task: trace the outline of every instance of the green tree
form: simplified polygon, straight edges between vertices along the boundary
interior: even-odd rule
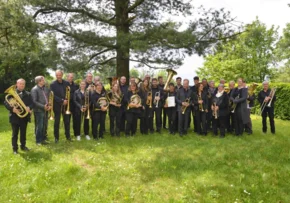
[[[63,43],[68,45],[63,50],[68,58],[74,58],[78,60],[87,60],[91,69],[96,69],[109,63],[115,65],[117,76],[129,76],[129,65],[130,61],[138,62],[140,67],[145,66],[152,68],[172,67],[171,68],[180,66],[186,54],[190,55],[195,53],[204,54],[212,44],[216,44],[217,40],[226,38],[235,34],[236,27],[229,23],[235,20],[229,16],[231,15],[223,10],[206,10],[202,8],[194,10],[190,1],[174,0],[112,0],[61,0],[57,1],[37,0],[28,0],[28,12],[34,12],[34,17],[39,24],[43,25],[44,29],[56,31],[61,34]],[[177,23],[163,16],[181,16],[185,19],[194,14],[199,14],[200,18],[192,21],[186,29],[180,29],[185,23]]]
[[[140,78],[139,77],[140,73],[139,72],[137,69],[133,68],[131,68],[130,71],[130,77]]]
[[[273,26],[268,29],[265,24],[256,19],[254,22],[245,26],[245,32],[238,36],[233,40],[229,40],[219,45],[216,50],[205,58],[204,66],[197,71],[198,75],[210,79],[218,80],[222,77],[228,81],[239,77],[243,77],[250,81],[260,82],[263,81],[265,75],[273,76],[275,71],[272,67],[275,62],[274,52],[276,47],[276,43],[278,36],[277,28]]]
[[[25,13],[24,7],[21,1],[6,1],[0,0],[0,59],[0,92],[2,92],[9,86],[15,83],[18,78],[25,78],[28,89],[34,85],[34,77],[37,75],[47,75],[47,69],[56,67],[59,60],[60,56],[57,50],[57,41],[53,35],[47,35],[40,40],[40,37],[36,34],[38,28],[31,17]]]

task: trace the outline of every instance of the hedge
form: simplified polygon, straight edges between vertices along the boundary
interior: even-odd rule
[[[276,93],[275,112],[275,117],[281,119],[286,120],[290,120],[290,84],[288,83],[270,83],[270,88],[276,87]],[[256,100],[255,104],[255,108],[252,109],[252,113],[256,113],[257,114],[260,112],[259,107],[260,109],[260,105],[258,101],[259,100]],[[260,85],[256,88],[255,94],[257,99],[259,92],[263,89],[263,88],[262,84],[258,84]]]

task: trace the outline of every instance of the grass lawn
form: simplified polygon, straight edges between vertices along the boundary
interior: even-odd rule
[[[205,137],[196,136],[192,133],[185,137],[174,136],[164,133],[145,136],[139,135],[133,138],[127,138],[123,136],[119,139],[106,135],[104,140],[97,142],[83,139],[79,142],[67,143],[62,130],[59,144],[52,143],[47,146],[36,146],[33,132],[34,128],[33,124],[29,124],[27,132],[27,146],[32,150],[26,153],[19,151],[19,155],[13,155],[11,145],[11,130],[8,120],[8,112],[0,105],[0,202],[118,202],[214,202],[231,203],[248,202],[259,203],[290,202],[290,121],[276,120],[276,136],[261,133],[261,119],[253,116],[254,135],[237,137],[228,134],[224,140],[209,135]],[[49,135],[50,140],[53,140],[52,131],[53,133],[52,122],[50,122]]]

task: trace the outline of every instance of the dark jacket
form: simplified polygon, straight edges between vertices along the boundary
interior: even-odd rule
[[[99,101],[100,98],[102,97],[106,97],[106,92],[102,91],[103,92],[99,93],[95,91],[94,92],[91,97],[91,101],[93,106],[93,110],[96,111],[96,110],[100,110],[101,108]]]
[[[203,100],[202,107],[203,105],[203,109],[204,111],[208,110],[209,107],[208,102],[209,104],[207,92],[205,91],[204,90],[201,94],[201,100]],[[194,95],[193,104],[194,104],[194,108],[197,112],[199,109],[199,105],[198,101],[199,99],[198,92],[196,92],[192,95]]]
[[[132,96],[138,94],[141,99],[141,104],[143,107],[145,103],[143,95],[141,91],[139,91],[136,93],[134,95],[132,91],[128,91],[127,97],[126,100],[128,104],[130,103],[131,99]],[[138,108],[131,108],[127,109],[127,112],[139,113],[139,115],[142,111],[142,107]]]
[[[247,88],[241,88],[236,91],[238,93],[239,97],[239,98],[234,99],[233,102],[237,104],[235,111],[235,114],[241,114],[242,116],[243,124],[246,124],[250,122],[250,117],[249,112],[247,106],[247,102],[248,92]]]
[[[30,113],[28,113],[28,115],[23,118],[18,117],[18,115],[13,112],[13,108],[8,104],[6,100],[5,99],[4,104],[7,110],[9,110],[9,122],[13,124],[20,124],[22,122],[30,122]],[[24,90],[21,94],[16,90],[21,99],[25,105],[31,109],[33,109],[33,104],[30,93],[29,92]],[[8,99],[10,98],[9,96]],[[25,110],[26,112],[26,109]]]
[[[219,116],[227,116],[229,113],[229,107],[228,109],[229,103],[229,98],[227,93],[225,92],[224,91],[223,95],[218,98],[215,95],[212,99],[212,103],[213,105],[214,101],[219,108],[218,113]]]
[[[120,98],[121,100],[121,107],[117,107],[117,106],[110,104],[109,107],[109,115],[112,116],[116,116],[119,111],[120,111],[122,106],[126,105],[125,104],[125,101],[123,93],[121,92]],[[113,93],[111,92],[108,93],[108,97],[111,101],[113,97]]]
[[[85,104],[85,96],[86,92],[85,90],[84,94],[79,90],[81,89],[79,89],[75,91],[73,95],[73,101],[75,108],[74,107],[74,112],[78,115],[80,115],[82,106]]]
[[[152,107],[155,108],[156,108],[156,106],[155,102],[154,104],[156,93],[159,92],[160,98],[159,103],[158,101],[158,106],[157,108],[159,108],[163,107],[164,99],[163,101],[164,97],[163,99],[164,94],[163,96],[164,93],[162,88],[161,86],[163,85],[159,85],[156,87],[151,87],[152,93]]]
[[[75,91],[79,89],[79,86],[73,82],[72,83],[68,83],[68,84],[70,88],[70,110],[71,112],[75,112],[75,104],[73,99]]]
[[[266,92],[263,90],[259,92],[258,96],[258,100],[260,104],[261,106],[264,101],[266,97],[270,95],[271,89],[268,89]],[[274,99],[273,97],[271,104],[271,107],[275,107],[274,106],[276,99],[276,95],[274,95]]]
[[[34,112],[45,112],[45,108],[44,110],[45,105],[49,103],[49,99],[50,91],[46,86],[42,87],[42,88],[37,85],[33,87],[31,91],[31,95],[34,106]]]
[[[64,80],[60,83],[56,80],[52,82],[50,86],[51,91],[54,93],[54,110],[55,112],[59,112],[61,111],[61,107],[63,103],[64,100],[69,98],[66,98],[66,87],[70,85],[69,84],[68,82]]]
[[[177,107],[177,111],[181,111],[182,102],[186,102],[184,101],[188,98],[190,98],[190,105],[187,107],[186,112],[191,110],[191,108],[193,101],[194,97],[193,95],[193,91],[190,89],[189,88],[186,92],[184,88],[180,88],[176,95],[176,101]]]

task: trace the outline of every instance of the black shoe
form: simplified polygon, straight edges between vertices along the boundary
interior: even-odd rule
[[[21,150],[24,151],[30,151],[29,148],[25,147],[21,147]]]
[[[13,154],[16,154],[14,155],[18,154],[17,150],[13,150]]]
[[[163,129],[169,129],[165,126],[163,126]]]
[[[131,136],[128,134],[125,135],[127,138]]]
[[[179,136],[182,137],[183,137],[183,133],[179,133]]]
[[[45,140],[40,144],[44,145],[48,145],[49,143],[49,142]]]
[[[154,130],[150,130],[150,134],[154,134]]]
[[[55,143],[57,144],[59,141],[59,139],[55,138]]]
[[[271,132],[273,136],[274,134],[275,136],[275,132]]]
[[[97,141],[99,139],[96,137],[92,139],[96,140],[94,141]]]

